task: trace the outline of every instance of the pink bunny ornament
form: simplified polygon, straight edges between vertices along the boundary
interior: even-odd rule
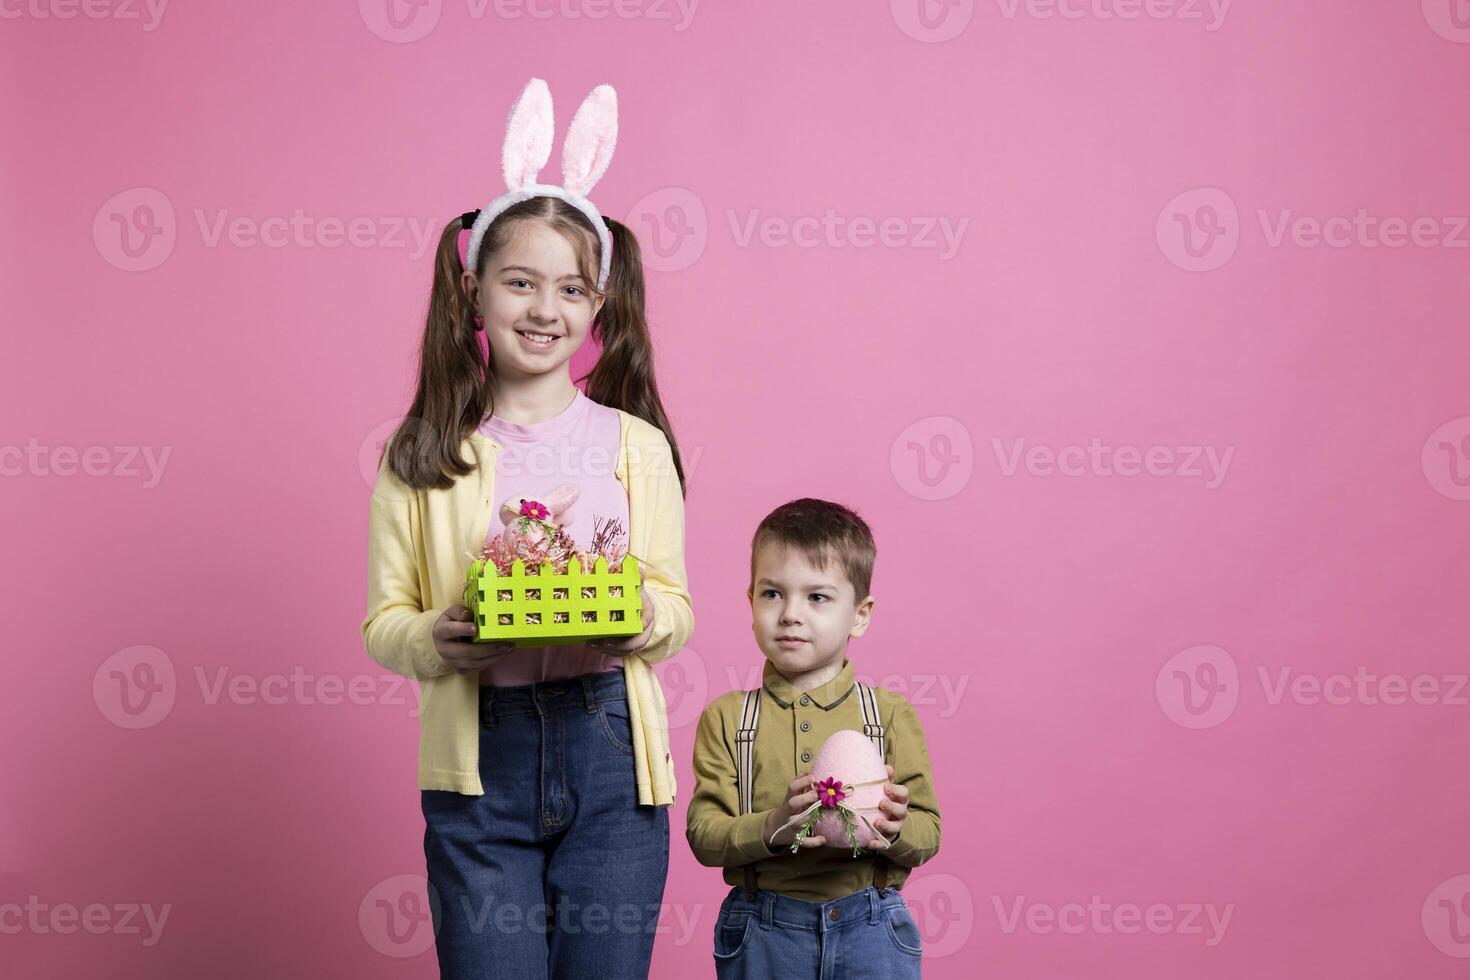
[[[525,546],[543,546],[558,526],[565,527],[571,522],[571,509],[580,494],[579,488],[573,484],[564,484],[537,498],[510,497],[500,507],[499,518],[504,526],[503,541],[512,554],[519,554]]]

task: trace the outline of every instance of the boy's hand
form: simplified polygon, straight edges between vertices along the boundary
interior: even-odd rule
[[[788,787],[788,798],[785,804],[772,810],[766,819],[763,828],[763,837],[771,851],[787,850],[795,840],[800,824],[787,827],[778,834],[776,830],[817,801],[818,795],[813,785],[812,777],[808,774],[793,780]],[[801,847],[816,847],[825,845],[825,837],[813,834],[801,842]]]
[[[891,843],[899,834],[907,815],[909,796],[909,791],[907,787],[892,782],[895,776],[893,766],[884,764],[888,781],[884,785],[885,798],[880,801],[878,805],[881,815],[873,819],[873,826]],[[873,841],[864,846],[873,848]]]
[[[642,623],[644,628],[641,634],[634,636],[607,638],[590,641],[588,647],[605,655],[617,657],[627,656],[643,649],[651,637],[654,616],[653,607],[646,589],[640,585]]]

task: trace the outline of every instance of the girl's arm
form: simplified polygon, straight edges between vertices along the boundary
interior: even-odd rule
[[[635,655],[652,664],[671,658],[688,642],[695,625],[688,588],[684,549],[685,530],[683,497],[668,441],[660,430],[650,426],[651,434],[637,459],[630,461],[630,477],[640,487],[642,519],[649,522],[650,530],[647,554],[638,556],[643,565],[644,585],[652,602],[654,617],[648,641]]]
[[[392,672],[421,682],[453,671],[439,654],[433,638],[433,626],[445,610],[422,608],[416,552],[411,532],[413,511],[417,506],[416,494],[395,476],[386,463],[386,453],[380,466],[371,501],[368,565],[368,601],[366,618],[360,626],[365,648],[373,659]]]

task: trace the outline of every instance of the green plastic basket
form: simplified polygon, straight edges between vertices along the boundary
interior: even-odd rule
[[[477,629],[474,642],[513,641],[518,647],[580,643],[599,638],[636,635],[643,632],[639,564],[631,555],[624,558],[618,573],[608,572],[606,557],[598,556],[590,572],[584,572],[578,559],[569,562],[566,573],[557,574],[550,563],[543,564],[539,574],[527,574],[522,560],[514,561],[509,575],[500,575],[494,564],[481,558],[471,565],[466,577],[465,604],[473,614]]]

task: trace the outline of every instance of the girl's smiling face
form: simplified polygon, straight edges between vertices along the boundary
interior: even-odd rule
[[[592,285],[582,276],[574,246],[566,236],[538,221],[520,220],[509,231],[507,244],[487,257],[483,280],[467,269],[464,275],[465,292],[484,321],[487,339],[497,375],[540,375],[563,367],[585,341],[602,301],[593,298]]]

